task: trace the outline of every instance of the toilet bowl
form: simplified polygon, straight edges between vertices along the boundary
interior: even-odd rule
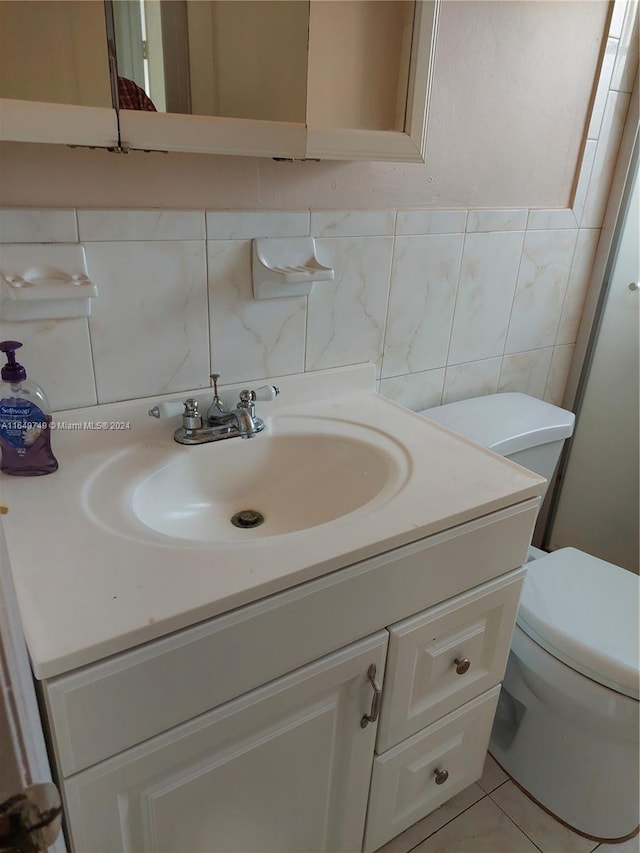
[[[524,790],[550,812],[578,832],[600,840],[620,840],[636,833],[639,821],[638,605],[640,592],[638,575],[570,547],[548,554],[532,549],[490,745],[491,754]],[[525,395],[505,393],[455,403],[420,412],[426,417],[551,479],[564,442],[573,430],[573,414]]]

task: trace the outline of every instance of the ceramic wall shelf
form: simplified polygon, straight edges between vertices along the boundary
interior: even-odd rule
[[[91,312],[91,299],[97,297],[97,286],[89,279],[84,248],[81,244],[17,244],[5,245],[0,248],[0,319],[17,321],[71,318],[89,316]]]
[[[292,237],[290,238],[271,238],[253,239],[252,244],[252,272],[254,298],[265,299],[309,294],[314,283],[334,280],[335,274],[333,269],[322,264],[317,257],[314,237]]]

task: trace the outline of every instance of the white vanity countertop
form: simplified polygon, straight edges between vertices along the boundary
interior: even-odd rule
[[[201,448],[177,446],[172,437],[181,417],[156,420],[146,414],[158,397],[56,413],[54,421],[79,424],[131,423],[128,429],[56,429],[51,438],[60,467],[54,474],[30,479],[1,475],[2,502],[10,509],[2,519],[25,634],[36,678],[47,678],[111,655],[383,552],[541,494],[545,480],[379,396],[374,390],[374,369],[369,365],[274,379],[282,394],[272,402],[256,404],[268,432],[282,416],[341,420],[364,426],[396,441],[405,464],[405,481],[384,504],[373,502],[340,519],[300,531],[237,543],[183,542],[157,534],[133,520],[130,529],[119,534],[87,510],[87,482],[97,483],[101,468],[129,448],[197,454]],[[238,396],[224,387],[220,394],[227,402]],[[310,483],[309,488],[331,488],[331,483]],[[209,392],[200,389],[191,395],[205,400]],[[188,392],[160,399],[185,400]],[[107,478],[104,499],[110,501]]]

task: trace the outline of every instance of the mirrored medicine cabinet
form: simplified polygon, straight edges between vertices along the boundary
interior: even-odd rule
[[[1,0],[0,5],[0,139],[138,149],[297,158],[384,160],[423,162],[439,0],[106,0]]]

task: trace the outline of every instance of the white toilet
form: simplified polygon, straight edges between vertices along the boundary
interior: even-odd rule
[[[639,636],[638,632],[639,576],[570,547],[548,554],[532,548],[504,682],[492,735],[490,752],[514,780],[546,809],[575,830],[599,840],[621,840],[636,833],[639,821]],[[553,475],[565,439],[573,433],[574,414],[523,394],[503,393],[458,402],[420,412],[426,417],[550,479]]]

